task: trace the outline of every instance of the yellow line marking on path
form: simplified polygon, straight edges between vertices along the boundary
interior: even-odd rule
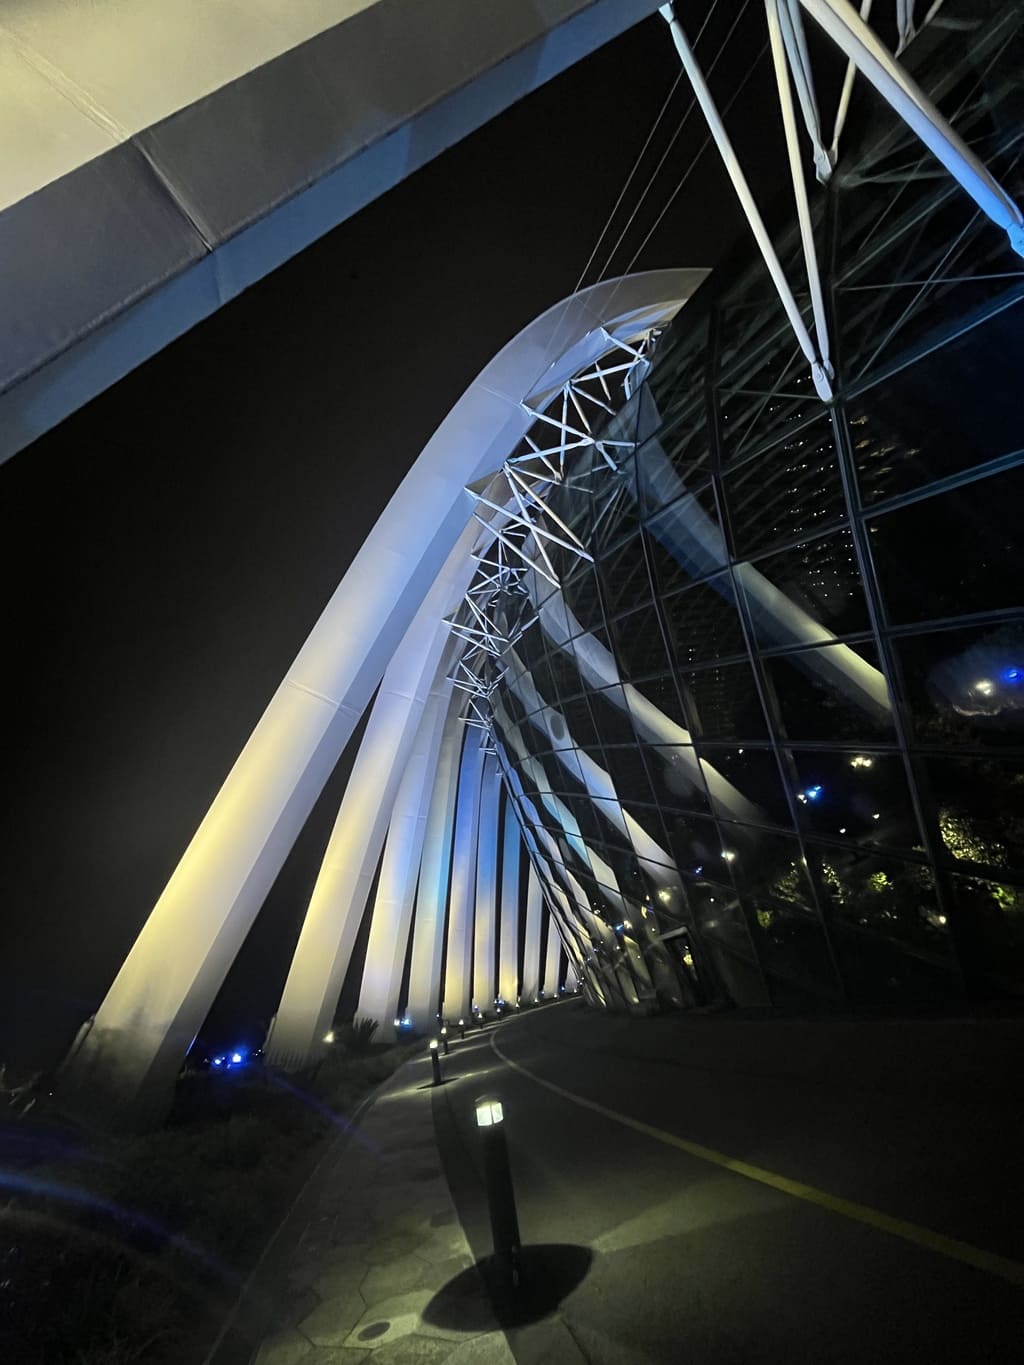
[[[504,1063],[530,1080],[566,1100],[612,1121],[696,1158],[846,1218],[863,1224],[1010,1282],[1024,1288],[1024,1264],[890,1215],[865,1205],[837,1196],[665,1131],[617,1112],[544,1079],[510,1058],[501,1050],[492,1033],[490,1046]]]

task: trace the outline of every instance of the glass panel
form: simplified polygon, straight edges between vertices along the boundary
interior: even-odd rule
[[[713,488],[709,485],[694,492],[690,492],[647,519],[648,549],[657,586],[662,594],[668,594],[705,576],[726,564],[728,557]]]
[[[877,651],[867,643],[850,646],[838,644],[764,660],[764,666],[773,684],[786,733],[790,739],[829,740],[890,739],[893,735],[892,716],[887,685],[879,667]]]
[[[721,857],[722,845],[717,826],[711,821],[692,815],[683,815],[666,809],[663,813],[677,869],[688,878],[701,878],[732,887],[728,864]]]
[[[704,773],[700,767],[693,746],[650,747],[646,751],[647,764],[658,806],[707,813],[710,807],[704,782]]]
[[[1024,762],[1016,760],[1003,761],[985,758],[945,758],[928,760],[927,766],[941,837],[948,855],[957,862],[986,864],[999,869],[1024,871]]]
[[[700,401],[696,421],[685,417],[670,429],[664,429],[648,440],[636,453],[637,490],[642,513],[656,512],[682,495],[692,483],[706,481],[710,472],[710,448],[702,396],[698,395]]]
[[[624,679],[643,678],[653,674],[664,675],[669,667],[660,622],[653,606],[648,606],[610,623],[609,627],[621,673]]]
[[[670,642],[674,645],[675,657],[684,669],[703,662],[743,653],[745,644],[736,604],[731,575],[727,572],[668,598],[663,598],[661,603]]]
[[[590,692],[588,696],[600,739],[604,745],[635,745],[637,741],[631,722],[622,687],[616,686],[598,691]]]
[[[794,837],[723,821],[720,825],[721,848],[718,856],[728,867],[734,881],[741,892],[766,896],[775,902],[810,912],[814,906],[813,894],[799,844]]]
[[[687,316],[685,328],[680,328],[660,339],[654,357],[653,368],[644,387],[659,413],[660,423],[667,425],[683,420],[696,421],[704,410],[704,383],[707,360],[708,319],[706,315],[697,319]],[[693,306],[692,302],[687,305],[687,314]]]
[[[1024,465],[881,516],[870,523],[871,545],[889,619],[895,624],[1019,606],[1024,598],[1024,564],[1020,542],[1020,507],[1024,499]]]
[[[628,612],[642,602],[649,600],[651,591],[641,538],[637,534],[624,545],[602,557],[598,562],[598,571],[605,594],[607,612],[609,617]]]
[[[756,640],[764,647],[796,646],[826,640],[836,636],[869,630],[870,626],[867,604],[863,594],[851,531],[847,529],[792,549],[735,567],[736,582],[742,587]]]
[[[958,744],[991,745],[1020,742],[1024,731],[1024,623],[992,627],[958,630],[907,637],[894,642],[911,708],[914,732],[920,741],[940,745]]]
[[[621,747],[606,747],[604,751],[605,765],[614,785],[616,794],[624,806],[638,802],[647,806],[654,802],[654,797],[639,747]]]
[[[767,728],[750,664],[741,662],[681,673],[681,682],[684,687],[686,708],[693,716],[700,734],[705,738],[734,739],[755,739],[767,736]]]
[[[737,555],[747,555],[780,541],[792,539],[824,528],[845,514],[845,502],[835,453],[831,423],[827,415],[808,424],[772,450],[755,457],[723,477],[725,500]]]
[[[593,477],[593,521],[588,548],[599,552],[635,537],[640,525],[639,511],[636,500],[635,472],[631,458],[622,477],[606,467],[595,466]]]
[[[795,791],[799,821],[807,831],[839,841],[896,847],[912,850],[921,849],[921,836],[915,819],[902,758],[896,754],[867,751],[855,754],[818,750],[792,752],[797,776]]]
[[[954,874],[953,881],[958,909],[958,936],[961,955],[967,960],[972,972],[982,972],[998,994],[1024,996],[1024,888],[982,878]]]
[[[885,854],[852,849],[848,850],[817,848],[816,853],[822,883],[836,921],[869,934],[897,941],[912,953],[921,952],[933,957],[948,957],[951,953],[945,916],[938,910],[932,872],[924,865],[901,860]]]
[[[878,384],[851,407],[851,437],[864,501],[868,503],[915,488],[1024,447],[1024,424],[1020,403],[1020,375],[1024,357],[1024,320],[1020,305],[1005,311]]]
[[[583,561],[578,573],[565,583],[563,588],[565,603],[575,618],[575,622],[569,621],[570,629],[578,625],[582,631],[590,631],[603,625],[603,611],[594,568]]]
[[[673,680],[667,677],[648,679],[626,690],[627,699],[638,735],[649,743],[664,741],[688,743],[690,739],[690,722],[685,713]]]
[[[768,749],[701,746],[700,751],[702,766],[715,813],[726,819],[792,826],[792,819],[774,752]]]

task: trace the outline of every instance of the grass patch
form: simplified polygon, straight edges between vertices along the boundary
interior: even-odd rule
[[[243,1282],[342,1118],[349,1117],[365,1095],[398,1068],[411,1046],[381,1047],[364,1034],[340,1041],[321,1064],[305,1074],[284,1076],[256,1067],[226,1075],[201,1071],[181,1077],[169,1119],[159,1130],[135,1136],[85,1137],[40,1105],[7,1126],[16,1163],[6,1165],[6,1205],[0,1225],[0,1360],[9,1365],[185,1365],[200,1360]]]

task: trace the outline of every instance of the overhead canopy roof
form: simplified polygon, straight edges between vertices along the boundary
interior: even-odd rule
[[[16,452],[167,343],[464,136],[655,9],[657,0],[415,0],[95,0],[7,0],[0,17],[0,265],[3,305],[0,329],[0,461]]]

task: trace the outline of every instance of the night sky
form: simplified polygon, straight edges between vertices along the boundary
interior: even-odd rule
[[[0,1061],[50,1064],[100,999],[241,747],[367,531],[429,436],[479,369],[530,320],[572,290],[679,68],[666,27],[656,16],[510,110],[267,278],[0,469],[0,539],[6,600],[4,889],[0,968]],[[343,786],[351,745],[273,891],[220,999],[217,1019],[233,1029],[272,1012]],[[718,157],[707,151],[633,268],[715,264],[741,228]],[[783,167],[764,153],[778,126],[764,57],[729,122],[756,187],[769,185]],[[694,111],[605,275],[623,270],[706,135]],[[763,43],[764,11],[750,4],[711,85],[724,104]],[[592,283],[690,98],[682,83],[586,283]],[[709,27],[704,53],[714,53],[737,9]]]

